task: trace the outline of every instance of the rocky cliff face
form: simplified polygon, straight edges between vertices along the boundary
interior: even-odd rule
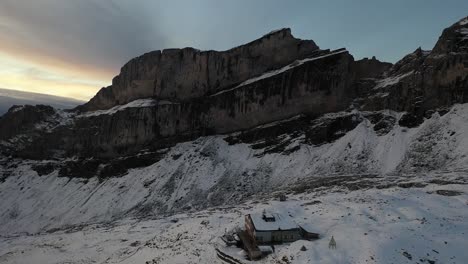
[[[363,122],[369,121],[378,135],[383,136],[397,124],[409,127],[416,126],[436,111],[442,113],[445,107],[468,101],[467,24],[462,20],[445,30],[432,51],[417,50],[394,65],[373,58],[356,61],[346,50],[320,50],[312,41],[294,39],[289,29],[272,32],[255,41],[224,52],[200,51],[191,48],[151,52],[135,59],[125,65],[110,87],[102,89],[90,102],[70,112],[57,111],[51,108],[37,107],[15,108],[0,119],[0,138],[1,150],[5,156],[38,159],[60,159],[73,157],[66,167],[84,170],[79,173],[61,169],[61,176],[80,175],[107,177],[124,173],[126,169],[150,164],[157,161],[168,149],[178,143],[213,134],[231,134],[225,139],[233,144],[243,142],[271,151],[284,151],[281,139],[285,133],[305,144],[318,145],[336,140]],[[344,112],[349,114],[323,119],[323,114]],[[380,113],[380,109],[407,113],[400,115]],[[366,111],[358,115],[352,111]],[[232,136],[233,132],[238,132],[242,135]]]
[[[107,110],[79,113],[73,113],[73,123],[44,133],[41,141],[24,142],[24,152],[34,149],[39,149],[45,139],[49,147],[44,149],[45,153],[37,153],[38,157],[50,154],[49,150],[54,148],[54,153],[64,153],[68,156],[78,155],[80,156],[113,157],[135,153],[144,148],[158,149],[170,146],[174,143],[201,136],[239,131],[305,113],[314,116],[346,109],[353,98],[353,90],[349,88],[354,78],[352,58],[345,49],[333,52],[324,51],[314,57],[305,59],[248,80],[234,87],[206,96],[182,102],[175,102],[158,99],[143,99]]]
[[[1,117],[0,128],[0,139],[9,139],[19,134],[27,132],[34,131],[37,124],[47,120],[55,112],[53,108],[49,106],[41,105],[33,106],[27,105],[25,106],[12,106],[6,114]]]
[[[385,78],[378,80],[372,90],[366,95],[368,100],[361,105],[362,109],[371,110],[390,109],[400,111],[406,111],[422,120],[422,117],[430,115],[437,109],[447,107],[457,103],[463,103],[468,102],[468,24],[465,18],[444,30],[433,50],[429,51],[418,49],[395,64],[386,74]]]
[[[313,41],[296,39],[291,34],[290,29],[282,29],[268,34],[250,43],[223,52],[213,51],[200,51],[192,48],[172,49],[151,52],[134,59],[129,62],[121,69],[121,73],[113,79],[112,86],[103,89],[88,103],[78,109],[85,111],[110,108],[116,105],[124,104],[139,98],[154,97],[179,101],[183,101],[207,95],[227,88],[266,71],[272,70],[313,54],[318,48]]]

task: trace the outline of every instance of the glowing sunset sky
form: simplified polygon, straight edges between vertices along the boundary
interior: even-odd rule
[[[190,1],[175,0],[167,1],[133,0],[0,0],[0,88],[37,92],[86,100],[93,96],[101,87],[109,85],[113,76],[117,75],[121,66],[131,58],[156,49],[191,46],[202,49],[224,50],[252,40],[274,29],[285,27],[291,27],[294,35],[301,38],[312,39],[322,48],[337,48],[346,47],[357,58],[376,56],[382,60],[393,62],[420,46],[424,49],[432,49],[443,28],[449,26],[468,14],[468,1],[403,0],[393,1],[358,0],[354,1],[343,0],[295,1],[267,0],[238,0],[234,1],[212,0]]]

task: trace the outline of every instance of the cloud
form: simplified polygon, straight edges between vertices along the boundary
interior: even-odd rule
[[[167,46],[167,39],[163,31],[159,29],[157,3],[148,4],[141,0],[131,1],[120,0],[116,1],[84,0],[75,1],[67,0],[39,0],[31,1],[1,0],[0,5],[0,51],[5,54],[14,55],[16,59],[20,59],[41,65],[46,65],[54,68],[58,71],[74,72],[95,77],[107,78],[118,73],[118,69],[128,60],[145,52]]]
[[[70,97],[85,100],[91,98],[99,88],[108,85],[110,78],[106,78],[104,81],[98,78],[96,79],[91,78],[87,73],[76,74],[76,72],[70,73],[57,72],[47,67],[32,65],[28,62],[22,62],[8,56],[4,56],[0,53],[0,87],[6,87],[17,90],[44,93],[60,96]]]

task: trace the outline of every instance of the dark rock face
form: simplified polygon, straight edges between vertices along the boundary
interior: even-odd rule
[[[393,128],[397,121],[395,117],[378,112],[377,113],[373,113],[365,116],[374,126],[373,128],[376,133],[376,134],[380,136],[388,134]]]
[[[100,171],[99,176],[101,179],[110,177],[123,175],[127,173],[128,169],[144,167],[149,166],[160,160],[166,152],[162,151],[154,152],[136,155],[112,160],[105,165]]]
[[[51,163],[47,163],[45,164],[39,164],[32,166],[32,169],[37,172],[38,175],[40,176],[47,175],[51,173],[56,170],[57,166],[55,164]]]
[[[67,177],[88,179],[96,176],[101,180],[111,177],[121,176],[127,173],[129,169],[149,166],[161,159],[166,152],[164,151],[160,151],[156,152],[149,152],[142,154],[113,159],[85,158],[65,162],[65,164],[46,164],[32,168],[40,175],[49,174],[58,168],[58,177]]]
[[[445,30],[432,51],[424,51],[419,48],[414,52],[406,56],[392,67],[386,74],[386,78],[378,81],[375,87],[371,89],[367,99],[361,105],[361,109],[370,110],[392,109],[398,111],[407,111],[418,117],[424,116],[426,112],[458,103],[468,103],[468,25],[461,20]]]
[[[381,78],[384,73],[390,69],[393,65],[390,63],[385,62],[381,62],[374,57],[370,58],[372,59],[365,58],[354,63],[354,70],[356,75],[356,79],[371,78],[378,79],[376,78]]]
[[[92,159],[87,160],[84,159],[77,161],[69,161],[64,164],[59,171],[58,177],[85,178],[90,178],[96,176],[99,168],[100,162],[96,160]]]
[[[277,124],[264,126],[259,127],[245,131],[239,134],[226,137],[225,140],[230,144],[244,143],[251,144],[252,149],[264,149],[263,154],[270,153],[281,153],[287,155],[299,148],[287,149],[291,142],[301,138],[300,142],[306,144],[319,145],[335,141],[343,136],[348,132],[354,129],[358,124],[362,122],[364,117],[358,114],[343,112],[336,115],[325,116],[318,118],[306,115],[295,117],[291,119]]]
[[[336,112],[346,109],[354,95],[354,90],[348,89],[353,79],[351,71],[353,59],[346,51],[341,53],[335,53],[323,58],[306,62],[301,65],[264,79],[209,97],[205,101],[209,108],[205,119],[208,126],[218,133],[225,133],[247,129],[263,124],[291,117],[303,113],[308,114],[319,115],[330,112]]]
[[[83,156],[113,157],[123,155],[127,152],[136,152],[142,148],[145,144],[157,139],[160,133],[159,123],[157,110],[156,108],[148,107],[143,108],[130,108],[124,111],[119,111],[112,115],[102,115],[86,117],[76,117],[74,126],[66,131],[64,137],[65,150],[70,153],[79,153]]]
[[[35,130],[35,125],[43,121],[45,121],[55,113],[55,109],[50,106],[40,105],[35,106],[28,105],[24,106],[14,106],[10,108],[8,112],[4,115],[0,117],[0,140],[6,140],[19,134],[26,132]]]
[[[200,51],[192,48],[178,49],[172,49],[151,52],[130,61],[121,69],[121,73],[113,79],[112,86],[103,89],[88,103],[78,109],[86,111],[100,109],[106,109],[116,105],[127,103],[136,99],[151,97],[181,101],[196,98],[216,92],[260,74],[266,71],[275,69],[307,56],[318,50],[314,42],[309,40],[304,41],[294,38],[291,34],[290,29],[283,29],[266,35],[259,39],[247,44],[223,52],[211,51]]]
[[[410,113],[406,113],[408,114],[404,114],[400,119],[399,122],[398,122],[400,126],[405,127],[411,128],[416,127],[423,123],[424,119],[420,116]]]
[[[463,192],[456,191],[450,190],[437,190],[436,193],[440,195],[447,196],[458,196],[463,194]]]
[[[465,17],[450,27],[445,29],[442,33],[432,52],[436,54],[462,53],[468,53],[468,30],[467,32],[468,25],[466,22],[468,17]]]

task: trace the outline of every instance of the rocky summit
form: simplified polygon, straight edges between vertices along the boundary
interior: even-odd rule
[[[172,49],[150,52],[132,60],[122,67],[120,74],[113,79],[112,86],[102,89],[94,98],[78,109],[86,111],[102,109],[107,109],[114,106],[124,104],[140,98],[153,97],[162,100],[167,100],[181,102],[203,97],[229,88],[237,85],[241,82],[271,70],[276,69],[291,63],[296,60],[310,56],[319,50],[318,46],[311,40],[301,40],[293,37],[290,29],[281,29],[270,33],[252,42],[223,52],[213,51],[202,51],[192,48]]]

